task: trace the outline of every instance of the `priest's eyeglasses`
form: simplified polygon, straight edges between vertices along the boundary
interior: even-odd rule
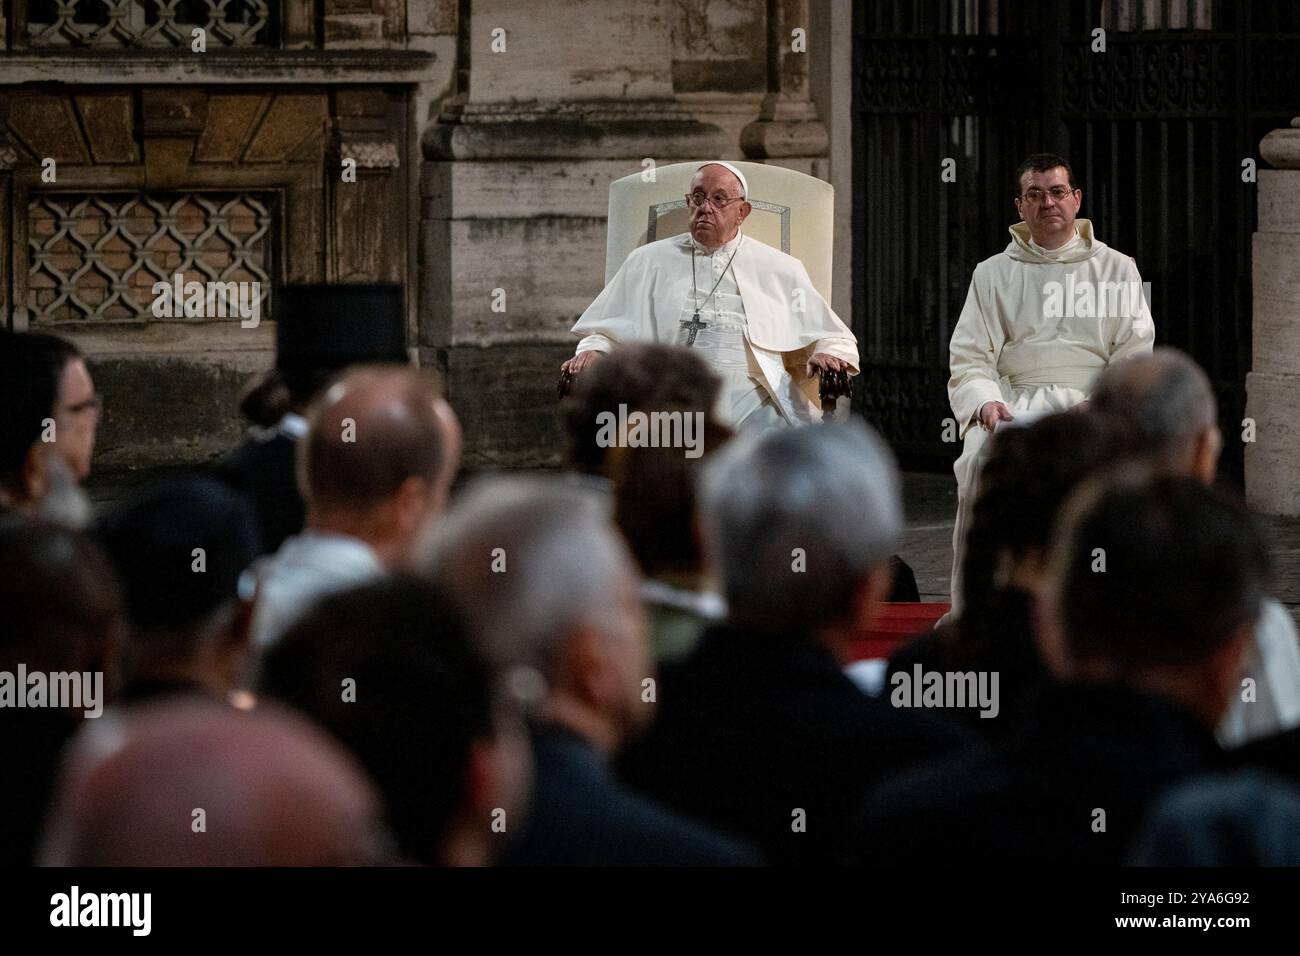
[[[1046,191],[1036,188],[1029,189],[1019,198],[1033,206],[1040,205],[1048,194],[1057,203],[1062,202],[1069,196],[1076,192],[1078,188],[1062,186],[1055,186]]]
[[[720,210],[735,202],[744,200],[744,196],[729,197],[721,193],[716,193],[711,196],[706,196],[701,190],[685,196],[689,207],[696,208],[707,203]]]

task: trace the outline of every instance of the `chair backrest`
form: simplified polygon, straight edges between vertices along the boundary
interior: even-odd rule
[[[831,292],[834,197],[833,187],[820,179],[774,165],[734,161],[749,182],[748,198],[753,210],[743,226],[744,234],[801,259],[815,288],[829,301]],[[689,231],[689,213],[685,198],[692,175],[705,160],[656,167],[653,182],[644,181],[648,173],[637,172],[612,182],[609,189],[607,256],[605,280],[607,284],[630,253],[643,244]]]

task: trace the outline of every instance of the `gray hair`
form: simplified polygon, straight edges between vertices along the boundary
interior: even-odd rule
[[[636,579],[631,556],[612,524],[607,496],[567,478],[534,476],[490,476],[474,480],[433,527],[417,550],[417,570],[434,579],[460,608],[485,653],[499,666],[525,666],[551,678],[562,642],[581,624],[604,629],[621,611],[621,595]]]
[[[1217,404],[1211,384],[1205,373],[1191,357],[1178,349],[1162,346],[1147,355],[1133,357],[1104,370],[1097,378],[1089,401],[1093,409],[1116,420],[1129,429],[1139,446],[1155,456],[1172,457],[1183,454],[1197,435],[1217,424]]]
[[[856,419],[845,423],[783,429],[733,441],[704,470],[701,481],[701,517],[709,551],[733,616],[781,627],[817,628],[842,618],[853,595],[871,568],[887,560],[896,550],[903,524],[899,474],[892,453],[871,428]]]

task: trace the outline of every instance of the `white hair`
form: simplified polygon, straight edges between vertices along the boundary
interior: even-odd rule
[[[815,628],[843,617],[850,599],[872,568],[886,561],[896,550],[903,524],[899,474],[891,452],[874,431],[858,420],[840,424],[807,426],[771,431],[734,441],[704,468],[701,490],[701,517],[710,558],[719,576],[733,616],[777,626]]]
[[[603,629],[622,612],[621,595],[636,577],[631,557],[611,521],[609,501],[592,488],[562,477],[523,476],[477,478],[438,521],[419,549],[418,565],[459,606],[488,656],[500,666],[524,665],[550,677],[560,645],[579,624]]]

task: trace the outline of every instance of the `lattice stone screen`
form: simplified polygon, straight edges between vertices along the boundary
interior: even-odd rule
[[[270,42],[268,29],[273,11],[269,0],[29,0],[27,11],[28,31],[31,46],[190,47],[193,28],[205,29],[207,45],[236,47],[262,45]]]
[[[269,296],[273,266],[273,236],[270,198],[258,194],[196,192],[177,194],[33,194],[28,202],[28,305],[30,322],[39,323],[97,320],[153,320],[154,282],[174,282],[175,273],[183,273],[184,281],[261,282],[262,316],[269,317]]]

